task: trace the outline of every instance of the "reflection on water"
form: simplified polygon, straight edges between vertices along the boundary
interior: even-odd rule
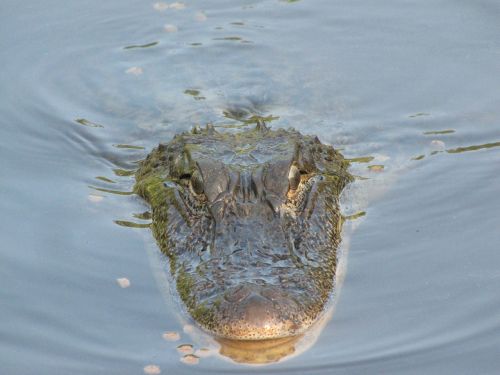
[[[0,364],[5,374],[135,374],[252,373],[256,370],[239,362],[268,363],[261,372],[332,374],[373,373],[396,374],[496,374],[500,365],[498,311],[500,307],[498,215],[484,214],[499,212],[500,160],[500,82],[499,59],[500,11],[494,1],[459,2],[447,0],[433,2],[384,0],[379,2],[281,1],[144,2],[140,1],[32,2],[4,1],[0,15],[5,32],[0,33],[2,68],[0,72],[1,235],[0,260]],[[342,237],[350,243],[348,272],[332,319],[321,327],[314,339],[284,340],[283,345],[219,343],[189,329],[168,275],[158,284],[159,270],[168,270],[168,263],[145,255],[157,250],[150,235],[148,207],[131,192],[137,165],[157,143],[170,140],[176,133],[209,123],[227,129],[249,126],[263,120],[274,128],[293,127],[343,150],[357,179],[345,196],[342,214],[358,229]],[[193,353],[178,353],[177,345],[192,344]],[[177,332],[178,340],[165,340],[164,332]]]
[[[238,363],[251,364],[267,364],[276,362],[294,353],[295,351],[295,345],[301,338],[301,336],[296,336],[287,338],[261,341],[238,341],[223,339],[217,339],[217,342],[221,345],[220,350],[221,355],[229,358]]]

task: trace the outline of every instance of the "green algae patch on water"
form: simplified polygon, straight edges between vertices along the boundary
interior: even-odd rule
[[[374,157],[372,156],[367,156],[363,157],[359,157],[347,159],[345,159],[351,163],[368,163],[374,160]]]
[[[205,97],[200,95],[200,91],[196,89],[186,89],[184,92],[184,94],[191,96],[196,100],[203,100],[207,99]]]
[[[128,177],[134,175],[136,172],[136,170],[115,169],[114,169],[113,168],[113,172],[116,176],[123,177]]]
[[[94,177],[97,179],[104,182],[109,183],[114,183],[112,184],[116,183],[116,182],[106,177],[102,176],[96,176],[98,177]]]
[[[88,187],[95,190],[102,192],[104,192],[117,195],[131,195],[135,193],[132,191],[124,191],[109,189],[101,188],[89,185]]]
[[[143,220],[150,220],[152,219],[152,215],[150,211],[144,211],[146,212],[139,213],[135,213],[132,215],[136,218]]]
[[[185,94],[193,96],[198,96],[200,93],[200,91],[195,89],[186,89],[184,92]]]
[[[129,221],[121,220],[114,220],[114,223],[120,226],[131,228],[149,228],[151,225],[151,223],[138,223]]]
[[[459,147],[454,149],[449,149],[445,151],[448,153],[460,153],[464,152],[475,151],[497,147],[500,147],[500,142],[496,142],[492,143],[489,143],[480,145],[476,145],[463,147]]]
[[[140,45],[129,45],[122,48],[126,50],[132,49],[134,49],[149,48],[157,45],[160,43],[157,41],[149,43]]]
[[[139,146],[127,144],[114,144],[113,147],[121,149],[129,149],[140,150],[144,150],[144,148],[143,146]]]
[[[360,211],[351,215],[345,216],[343,217],[344,221],[347,220],[355,220],[362,217],[366,216],[366,212],[364,211]]]
[[[233,36],[226,36],[228,37],[215,38],[212,40],[219,41],[241,41],[242,39],[241,37]]]
[[[100,124],[90,121],[84,118],[77,118],[79,119],[75,119],[75,122],[79,124],[87,127],[100,128],[104,128],[104,126]]]
[[[418,112],[420,113],[416,113],[408,116],[410,118],[414,118],[426,116],[430,116],[430,114],[428,113],[422,112]]]
[[[447,129],[445,130],[431,131],[427,131],[422,134],[426,135],[442,135],[455,133],[455,130],[453,129]]]
[[[370,165],[367,167],[370,171],[377,172],[382,172],[384,169],[384,165],[378,164],[374,165]]]

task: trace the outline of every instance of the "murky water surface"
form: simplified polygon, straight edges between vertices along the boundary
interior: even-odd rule
[[[4,374],[153,374],[274,372],[304,374],[495,374],[500,370],[500,89],[500,6],[498,1],[341,1],[319,0],[285,1],[223,0],[158,3],[143,1],[5,1],[0,6],[0,167],[1,216],[0,281],[0,366]],[[221,348],[195,332],[161,271],[164,267],[148,228],[148,207],[131,192],[135,164],[155,145],[196,124],[236,125],[235,115],[249,115],[272,116],[272,127],[293,127],[342,149],[347,157],[354,159],[352,172],[367,179],[358,179],[344,195],[344,214],[355,215],[346,229],[343,248],[349,250],[346,276],[332,315],[302,354],[294,343],[274,351],[267,360],[286,359],[258,369],[235,363],[245,355],[228,345]]]

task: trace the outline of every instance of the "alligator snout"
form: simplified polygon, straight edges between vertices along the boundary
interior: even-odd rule
[[[245,284],[227,291],[224,296],[224,300],[219,308],[219,323],[214,333],[234,339],[245,340],[258,340],[282,337],[292,336],[305,330],[311,324],[302,318],[299,305],[290,294],[278,287]]]

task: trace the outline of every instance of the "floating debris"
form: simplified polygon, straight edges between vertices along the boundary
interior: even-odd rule
[[[139,67],[134,67],[136,66],[129,68],[124,72],[127,74],[129,74],[137,76],[143,74],[143,69]]]
[[[207,20],[207,17],[205,13],[201,12],[196,12],[194,17],[196,21],[201,22],[203,22]]]
[[[168,331],[162,334],[162,338],[168,341],[177,341],[180,339],[180,335],[178,332],[172,331]]]
[[[182,354],[191,354],[194,352],[193,345],[189,344],[182,344],[177,347],[178,352]]]
[[[117,278],[116,280],[118,284],[121,288],[126,288],[130,287],[131,284],[129,279],[127,278]]]
[[[103,196],[94,194],[89,194],[88,196],[88,200],[93,203],[98,203],[102,201],[103,200]]]
[[[174,33],[178,31],[178,30],[177,26],[171,24],[167,24],[165,25],[164,26],[164,30],[169,33]]]
[[[430,143],[431,149],[434,151],[441,151],[445,150],[445,144],[443,141],[439,140],[432,140]]]
[[[378,165],[372,165],[368,166],[368,168],[370,171],[377,172],[382,172],[384,168],[384,165],[376,164]]]
[[[181,359],[182,362],[189,365],[195,365],[199,363],[199,357],[196,357],[198,356],[191,354],[190,354],[183,356]]]
[[[426,156],[422,154],[423,155],[419,155],[411,159],[414,160],[421,160]]]
[[[157,375],[161,373],[161,370],[159,366],[151,364],[144,367],[144,373],[148,375]]]
[[[181,10],[186,8],[186,5],[183,3],[179,2],[175,2],[169,5],[169,7],[170,9]]]
[[[164,11],[169,8],[169,5],[167,3],[163,2],[157,2],[153,4],[153,8],[158,11]]]

